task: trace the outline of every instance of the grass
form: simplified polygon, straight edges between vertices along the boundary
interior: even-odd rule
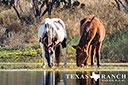
[[[128,35],[127,27],[125,30],[121,30],[112,34],[111,36],[106,36],[104,42],[103,40],[102,50],[101,48],[103,59],[103,60],[107,60],[107,59],[109,60],[105,62],[127,62],[128,58],[128,52],[127,54],[128,50],[127,46],[128,47],[127,41],[128,43],[128,37],[127,39]]]
[[[104,0],[88,0],[84,1],[80,0],[80,1],[85,3],[85,9],[80,9],[80,7],[75,8],[75,9],[70,8],[64,9],[66,8],[57,8],[53,7],[52,16],[50,17],[55,18],[61,18],[64,22],[66,26],[66,30],[67,32],[68,38],[71,38],[79,34],[80,20],[89,15],[94,15],[98,17],[103,23],[105,26],[107,35],[110,35],[115,32],[120,30],[121,29],[125,29],[128,25],[128,20],[127,22],[128,15],[122,10],[123,11],[118,11],[115,5],[113,5],[113,0],[106,1]],[[9,33],[11,34],[10,38],[6,37],[4,37],[3,44],[7,46],[15,46],[25,44],[29,44],[33,43],[38,42],[37,36],[38,28],[38,27],[42,20],[46,18],[47,17],[47,13],[41,20],[36,19],[31,12],[31,11],[28,7],[28,10],[26,5],[25,9],[23,4],[21,4],[24,10],[24,11],[23,15],[21,12],[21,16],[25,18],[27,18],[29,17],[33,19],[30,19],[31,24],[25,24],[21,25],[20,21],[17,16],[13,8],[4,9],[1,7],[2,10],[0,12],[0,28],[1,26],[0,34],[0,38],[4,32],[7,28],[11,30],[10,31]],[[44,11],[44,9],[41,10]],[[20,11],[19,8],[18,10]]]
[[[101,51],[101,62],[104,63],[110,63],[115,62],[113,63],[127,62],[128,58],[128,47],[127,49],[128,45],[127,43],[128,41],[128,37],[127,39],[128,34],[127,29],[126,30],[122,30],[114,33],[110,36],[106,36],[104,41],[103,42],[102,48]],[[31,62],[40,63],[42,62],[42,58],[41,56],[42,52],[38,42],[37,44],[27,45],[22,47],[18,46],[12,47],[12,48],[8,46],[4,47],[1,47],[0,50],[0,62]],[[75,63],[76,60],[75,55],[75,49],[73,49],[72,45],[77,45],[80,39],[80,37],[81,36],[77,35],[72,38],[73,39],[68,39],[67,42],[67,52],[66,61],[69,63]],[[63,58],[61,55],[61,62],[63,62]]]
[[[46,64],[46,67],[44,68],[42,68],[42,63],[38,63],[37,65],[37,63],[35,64],[31,63],[33,64],[28,63],[30,64],[20,64],[16,63],[14,64],[8,63],[10,64],[5,63],[7,64],[1,64],[0,62],[0,68],[1,66],[0,70],[9,70],[9,69],[11,70],[15,69],[20,70],[24,69],[28,70],[41,71],[109,71],[107,70],[112,71],[125,71],[123,70],[127,71],[128,69],[128,63],[122,63],[119,65],[120,64],[117,65],[116,63],[106,64],[108,63],[104,64],[100,64],[102,65],[99,67],[95,66],[93,67],[89,66],[91,65],[83,67],[78,67],[74,64],[67,64],[67,65],[65,68],[63,64],[62,63],[59,67],[55,66],[51,67],[53,68],[49,68]]]
[[[72,45],[77,44],[78,44],[80,38],[79,33],[80,20],[86,16],[90,15],[94,15],[98,17],[103,23],[105,25],[106,31],[106,36],[102,46],[101,53],[101,62],[105,63],[106,61],[107,63],[114,62],[128,62],[128,43],[127,45],[128,39],[128,31],[127,33],[128,25],[128,15],[122,10],[123,11],[118,11],[114,4],[113,0],[108,0],[110,1],[104,0],[80,0],[85,3],[85,9],[80,9],[80,7],[74,8],[76,9],[66,8],[68,9],[60,8],[55,8],[54,6],[52,13],[52,18],[60,18],[65,22],[67,34],[68,35],[67,46],[67,62],[74,63],[75,61],[75,51],[72,47]],[[5,10],[3,6],[0,9],[0,43],[1,45],[1,41],[5,46],[6,47],[0,47],[0,62],[42,62],[41,54],[41,50],[39,45],[38,42],[37,36],[39,23],[43,20],[39,20],[33,19],[33,15],[31,16],[30,15],[30,10],[26,11],[28,9],[24,9],[25,14],[21,14],[22,17],[30,17],[35,21],[29,21],[33,23],[25,24],[21,25],[20,21],[17,16],[13,8],[5,8]],[[9,33],[10,37],[7,37],[4,33],[7,28],[11,31]],[[47,16],[47,13],[43,18],[44,20]],[[61,57],[61,62],[63,62],[63,57]],[[39,55],[37,53],[38,51]],[[1,36],[4,35],[3,37]]]

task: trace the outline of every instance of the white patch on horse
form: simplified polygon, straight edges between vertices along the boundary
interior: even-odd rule
[[[64,39],[67,38],[66,30],[65,27],[64,23],[61,19],[55,18],[52,19],[46,18],[41,24],[39,27],[38,34],[38,38],[39,40],[42,39],[44,40],[45,38],[44,37],[47,32],[48,40],[48,44],[47,42],[48,46],[47,44],[48,50],[49,55],[50,53],[49,57],[50,59],[49,63],[50,61],[49,65],[50,64],[52,63],[52,59],[51,55],[52,51],[54,51],[53,47],[50,47],[50,50],[49,48],[53,43],[52,39],[56,37],[57,35],[57,41],[55,41],[55,45],[56,45],[63,42]],[[43,64],[44,67],[45,65],[45,61],[44,56],[45,58],[45,52],[44,47],[42,42],[40,42],[40,45],[42,49]],[[64,56],[64,64],[66,64],[65,57],[65,55],[66,49],[62,49],[62,53],[63,51],[62,55]],[[57,29],[58,26],[59,29]],[[54,23],[57,22],[59,23]]]
[[[47,32],[46,31],[45,28],[46,30],[45,25],[46,24],[41,24],[38,30],[38,39],[42,38],[43,37],[43,33]]]

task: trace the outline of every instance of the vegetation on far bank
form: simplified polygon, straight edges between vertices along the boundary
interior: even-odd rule
[[[119,33],[113,33],[110,37],[106,36],[105,41],[104,39],[101,51],[101,62],[104,63],[112,63],[123,62],[127,62],[128,60],[128,55],[127,57],[128,48],[127,50],[128,44],[127,45],[128,39],[128,34],[127,30],[124,30]],[[0,62],[30,62],[41,63],[42,61],[42,56],[41,58],[42,52],[42,51],[39,45],[39,43],[35,44],[33,44],[25,46],[17,46],[10,48],[12,47],[7,46],[5,47],[1,47],[0,50]],[[66,61],[69,63],[73,63],[77,62],[74,60],[76,60],[75,55],[75,51],[72,46],[73,45],[74,45],[78,44],[80,37],[81,36],[77,35],[72,38],[73,39],[68,39],[67,42],[67,52]],[[63,58],[61,55],[61,62],[63,62]]]
[[[52,13],[52,18],[60,18],[65,22],[67,34],[68,34],[67,47],[67,62],[71,62],[69,63],[75,62],[75,51],[72,47],[71,45],[78,44],[79,38],[80,40],[79,32],[79,28],[80,20],[86,16],[90,15],[94,15],[100,19],[103,23],[105,25],[106,31],[106,35],[104,40],[103,43],[101,51],[101,62],[128,62],[128,15],[124,10],[118,11],[115,5],[116,3],[112,0],[87,0],[83,2],[86,4],[84,9],[79,8],[81,7],[71,8],[55,8],[54,6]],[[37,37],[38,27],[42,20],[46,18],[47,14],[40,20],[34,18],[34,15],[31,15],[31,11],[32,10],[23,8],[24,12],[21,16],[30,19],[31,22],[28,24],[24,23],[22,25],[16,14],[14,10],[14,9],[3,6],[1,6],[0,11],[0,44],[4,47],[0,47],[0,62],[42,62],[41,54],[41,50],[38,41]]]

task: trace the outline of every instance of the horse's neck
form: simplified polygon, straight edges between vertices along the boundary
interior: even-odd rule
[[[88,43],[90,43],[86,41],[87,39],[87,35],[86,37],[87,32],[83,32],[82,37],[80,39],[78,46],[80,46],[80,48],[85,49],[87,50],[88,48]]]

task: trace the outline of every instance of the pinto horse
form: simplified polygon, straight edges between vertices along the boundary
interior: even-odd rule
[[[102,23],[97,17],[93,16],[87,16],[87,17],[81,20],[80,25],[80,33],[81,37],[78,45],[72,47],[76,49],[76,60],[77,66],[82,66],[82,64],[87,65],[87,60],[90,60],[88,59],[89,57],[89,50],[91,50],[91,66],[95,65],[94,64],[94,54],[96,54],[97,62],[97,65],[99,68],[100,64],[100,51],[102,42],[105,36],[105,29],[103,24]],[[96,50],[96,53],[95,52]]]
[[[64,58],[64,65],[66,65],[66,59],[65,61],[66,51],[66,42],[67,36],[64,22],[61,19],[57,18],[49,19],[51,18],[46,18],[41,24],[39,27],[38,33],[38,37],[40,44],[40,46],[42,49],[43,64],[43,68],[45,68],[45,57],[48,63],[48,66],[51,67],[53,66],[54,59],[54,55],[55,53],[55,57],[57,65],[59,65],[60,57],[59,59],[60,53],[60,46],[62,46],[62,54]]]

